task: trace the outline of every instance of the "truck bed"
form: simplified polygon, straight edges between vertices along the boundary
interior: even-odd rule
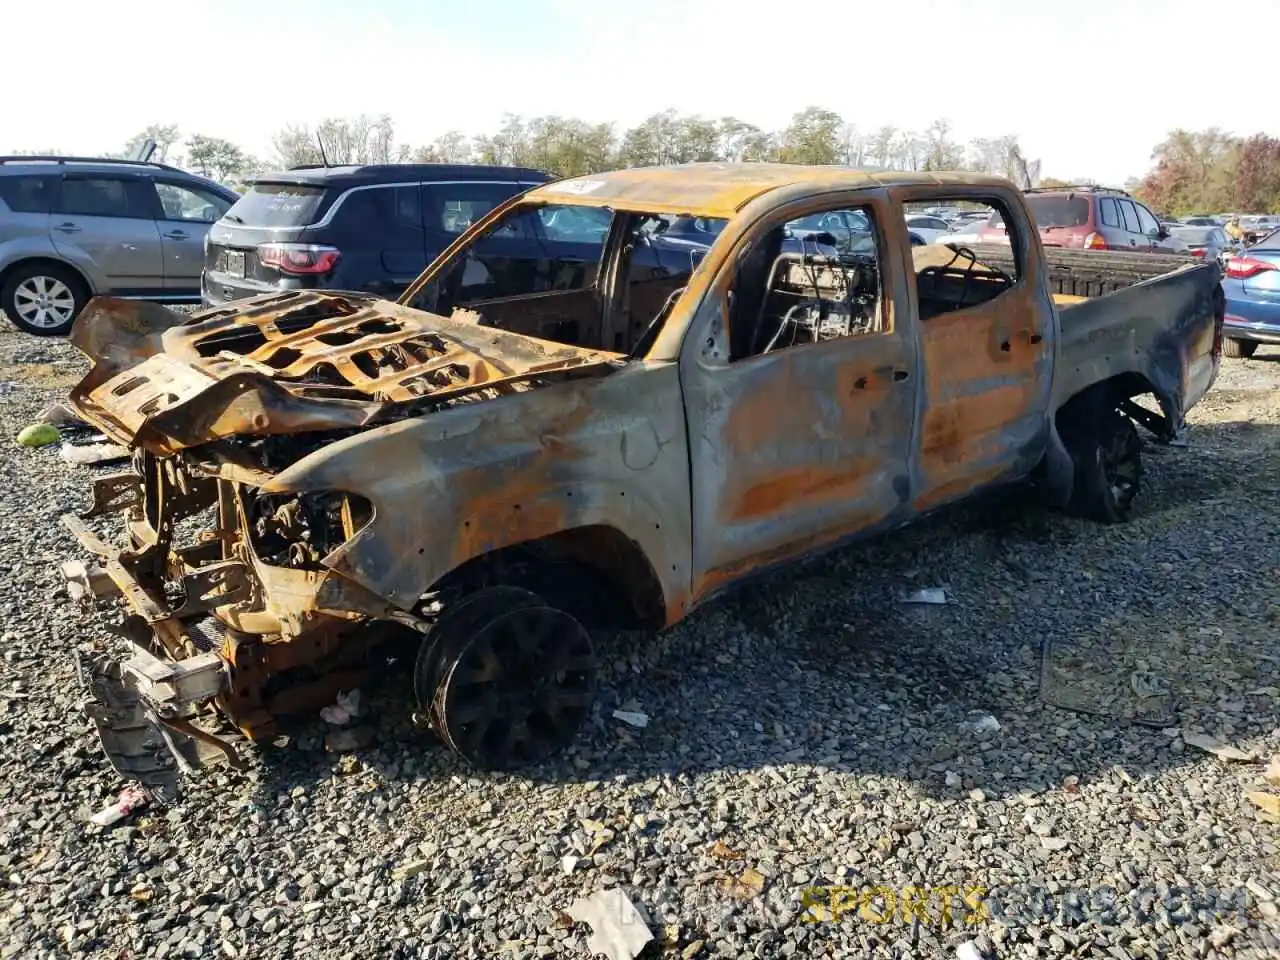
[[[1097,298],[1191,266],[1204,265],[1204,261],[1189,256],[1148,254],[1113,251],[1079,251],[1045,246],[1044,255],[1052,293],[1065,297]],[[979,260],[1010,272],[1015,267],[1010,246],[999,244],[968,245]]]
[[[1125,374],[1140,374],[1152,387],[1161,401],[1169,435],[1180,428],[1185,413],[1206,393],[1216,376],[1217,362],[1213,354],[1216,323],[1220,322],[1224,305],[1219,264],[1187,256],[1098,251],[1070,251],[1046,247],[1043,255],[1060,320],[1060,344],[1052,391],[1056,406],[1091,385]],[[971,248],[979,261],[1007,271],[1013,268],[1012,250],[1004,245],[982,245]]]

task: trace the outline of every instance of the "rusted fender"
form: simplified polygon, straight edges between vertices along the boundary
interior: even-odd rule
[[[374,505],[374,518],[323,563],[407,610],[442,576],[474,557],[508,546],[592,525],[611,526],[637,545],[661,583],[668,623],[680,618],[688,604],[691,547],[688,448],[676,365],[635,363],[604,378],[554,384],[535,391],[457,407],[419,418],[375,428],[325,447],[283,471],[261,489],[264,494],[335,489],[364,496]]]

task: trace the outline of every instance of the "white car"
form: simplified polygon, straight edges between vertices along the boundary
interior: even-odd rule
[[[922,243],[929,244],[937,242],[939,238],[951,231],[951,226],[945,221],[937,217],[918,215],[906,217],[906,224],[914,242],[917,236]]]

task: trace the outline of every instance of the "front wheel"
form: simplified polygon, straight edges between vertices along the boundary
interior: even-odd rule
[[[1142,481],[1141,440],[1131,419],[1114,409],[1103,412],[1096,423],[1084,425],[1067,443],[1075,469],[1075,479],[1070,507],[1072,512],[1109,525],[1127,520]]]
[[[1229,338],[1224,338],[1222,348],[1223,357],[1250,359],[1255,353],[1259,345],[1257,341],[1244,340]]]
[[[88,295],[83,281],[71,270],[56,264],[41,262],[17,266],[9,276],[0,291],[0,306],[19,329],[38,336],[60,336],[69,333],[76,317],[87,301]]]
[[[426,708],[441,739],[472,765],[484,769],[503,769],[536,762],[566,747],[573,740],[589,712],[594,698],[598,666],[589,634],[577,619],[524,589],[503,586],[482,588],[459,603],[455,615],[442,614],[421,656],[415,678],[419,705]]]

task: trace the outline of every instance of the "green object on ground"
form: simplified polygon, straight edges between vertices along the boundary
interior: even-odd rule
[[[17,443],[27,447],[41,447],[56,443],[61,439],[60,433],[56,427],[47,423],[36,423],[23,428],[17,436]]]

